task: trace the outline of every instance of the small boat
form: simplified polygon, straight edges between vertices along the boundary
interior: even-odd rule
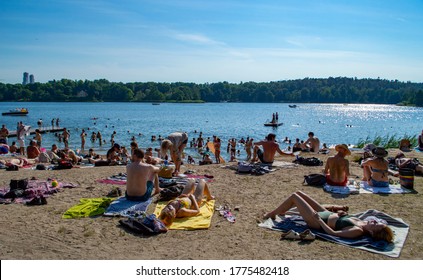
[[[283,123],[274,122],[270,122],[268,123],[264,123],[264,127],[265,126],[277,127],[283,125]]]
[[[297,105],[293,104],[295,105],[287,105],[291,108],[297,108]]]
[[[11,110],[7,112],[3,112],[2,115],[8,115],[23,116],[28,114],[29,113],[27,109],[25,108],[18,108],[20,109],[16,108],[18,109]]]

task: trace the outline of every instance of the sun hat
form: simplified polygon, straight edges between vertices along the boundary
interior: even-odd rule
[[[383,147],[377,147],[372,150],[372,154],[376,157],[381,158],[385,157],[389,154],[388,153]]]
[[[345,144],[339,144],[335,146],[335,150],[339,152],[340,148],[341,149],[345,150],[345,155],[351,155],[351,153],[347,145]]]

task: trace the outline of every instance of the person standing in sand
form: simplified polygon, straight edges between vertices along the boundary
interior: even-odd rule
[[[132,156],[131,163],[126,167],[127,175],[126,191],[125,194],[126,199],[133,201],[147,201],[151,197],[161,192],[160,191],[158,176],[159,168],[149,164],[143,163],[144,156],[144,152],[139,149],[135,149]]]
[[[338,153],[334,156],[328,158],[325,166],[324,173],[326,176],[326,180],[329,185],[334,186],[346,186],[348,181],[349,171],[349,161],[344,157],[346,156],[351,154],[351,153],[346,144],[340,144],[336,145],[335,149]]]
[[[167,138],[168,139],[163,140],[161,144],[161,149],[160,153],[162,157],[166,156],[167,155],[167,151],[170,150],[170,152],[171,158],[175,165],[175,170],[173,174],[171,175],[176,176],[178,176],[180,171],[180,167],[182,163],[183,152],[185,147],[186,147],[188,140],[188,134],[184,132],[175,132],[170,134]]]
[[[318,153],[320,149],[320,142],[319,138],[315,137],[313,132],[309,132],[308,134],[309,138],[306,140],[305,144],[310,146],[310,152],[313,152]]]
[[[276,152],[277,152],[281,155],[289,155],[293,156],[293,154],[287,154],[283,152],[280,148],[278,143],[276,143],[275,138],[276,140],[276,135],[272,133],[270,133],[266,138],[266,140],[257,142],[254,143],[254,149],[253,158],[251,162],[255,162],[259,159],[262,163],[267,164],[271,164],[273,163]],[[259,146],[263,146],[263,151],[261,150]]]

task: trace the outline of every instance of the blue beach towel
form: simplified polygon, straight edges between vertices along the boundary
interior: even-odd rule
[[[144,202],[132,201],[128,200],[124,197],[121,197],[112,202],[103,215],[106,216],[111,216],[132,217],[136,217],[141,215],[144,214],[148,207],[151,203],[152,202],[152,198]]]
[[[401,251],[409,231],[409,225],[405,224],[402,219],[392,217],[382,212],[375,210],[368,210],[365,212],[353,215],[358,218],[363,219],[367,217],[373,216],[377,218],[385,220],[394,232],[395,234],[395,239],[393,243],[388,243],[384,241],[376,241],[367,235],[360,238],[354,239],[343,238],[330,235],[322,231],[311,229],[312,232],[319,238],[343,245],[384,255],[391,257],[399,257]],[[309,228],[301,216],[293,215],[295,216],[284,217],[281,219],[272,220],[268,219],[259,224],[259,227],[267,228],[273,230],[286,232],[292,229],[297,232],[301,232]]]

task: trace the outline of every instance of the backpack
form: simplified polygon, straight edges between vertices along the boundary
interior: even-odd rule
[[[73,166],[71,162],[66,160],[62,160],[58,162],[58,166],[57,169],[71,169]]]
[[[243,162],[239,162],[238,165],[237,169],[238,173],[242,173],[246,174],[246,173],[250,174],[253,169],[253,165],[252,165],[249,163]]]
[[[306,183],[307,185],[314,186],[322,186],[326,184],[326,176],[322,174],[309,174],[311,175],[306,175],[304,176],[304,180],[303,184]]]
[[[159,220],[154,214],[150,214],[152,215],[141,217],[130,217],[126,220],[120,220],[119,222],[122,226],[127,228],[135,232],[136,233],[138,233],[146,235],[153,235],[167,232],[167,228],[166,227],[161,220]]]

